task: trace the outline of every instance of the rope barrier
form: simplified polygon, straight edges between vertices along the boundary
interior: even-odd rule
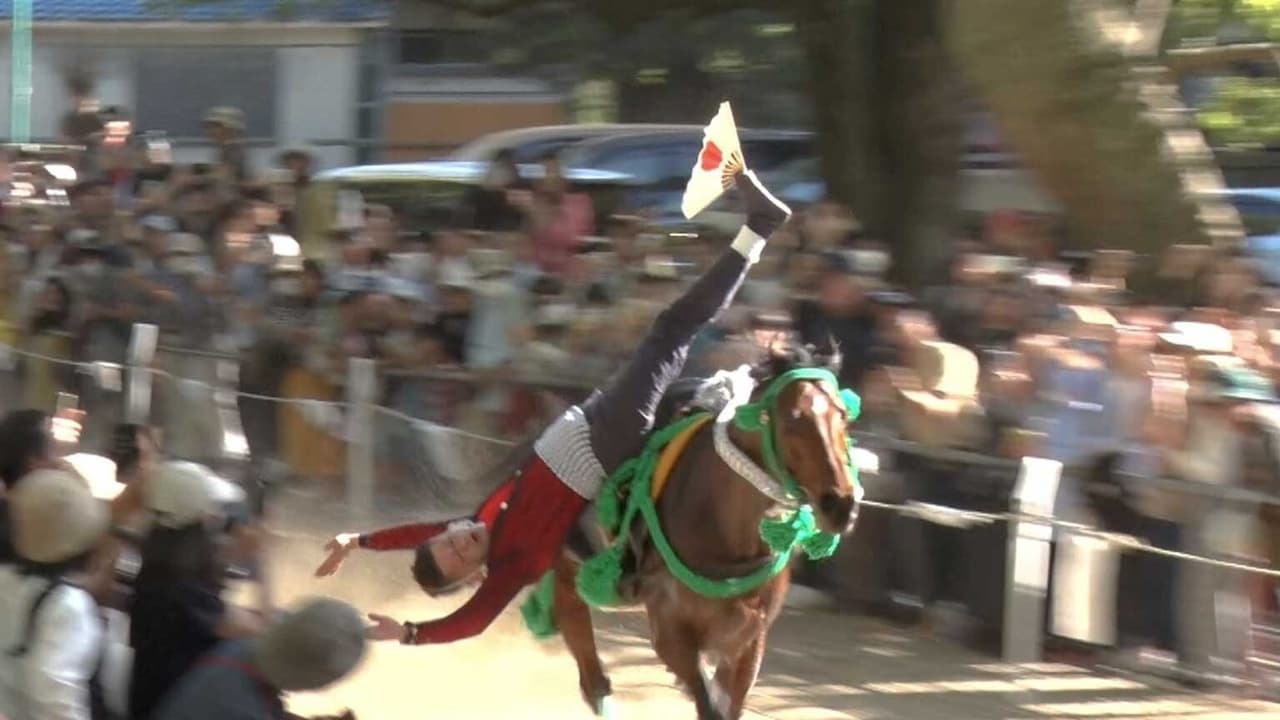
[[[1084,524],[1024,513],[975,511],[915,501],[893,504],[863,498],[861,506],[885,510],[935,524],[964,528],[1001,522],[1034,524],[1069,531],[1075,534],[1099,539],[1123,550],[1156,554],[1174,559],[1280,579],[1280,570],[1251,564],[1207,557],[1156,546],[1145,540],[1131,535],[1106,531]],[[898,438],[854,432],[854,438],[873,442],[880,448],[979,467],[1016,468],[1019,461],[960,450],[929,447]],[[1280,506],[1280,497],[1245,489],[1202,484],[1169,478],[1121,474],[1126,478],[1176,492],[1208,496],[1227,501]],[[228,389],[210,382],[182,377],[157,368],[146,368],[153,375],[191,384],[216,392],[231,392],[236,396],[274,403],[347,409],[348,402],[281,397]],[[9,346],[9,355],[73,367],[79,372],[97,376],[120,374],[130,368],[117,363],[76,361]],[[399,377],[463,381],[476,381],[476,376],[456,369],[421,373],[394,373]],[[374,412],[408,423],[417,428],[436,424],[384,406],[374,405]],[[510,446],[510,442],[449,427],[450,432],[465,438]],[[581,389],[564,380],[543,378],[529,380],[544,387]],[[503,377],[502,382],[510,384],[527,384],[524,377]],[[236,358],[220,353],[202,353],[206,357],[229,360]],[[160,348],[171,353],[186,352],[179,348]]]
[[[1126,550],[1152,553],[1176,559],[1280,579],[1280,570],[1261,566],[1195,555],[1153,545],[1148,541],[1128,534],[1105,531],[1088,525],[1031,514],[1010,512],[996,513],[966,510],[945,506],[914,502],[898,504],[863,499],[861,505],[890,511],[936,524],[960,528],[966,528],[1000,522],[1022,522],[1066,530],[1078,535],[1096,538]]]

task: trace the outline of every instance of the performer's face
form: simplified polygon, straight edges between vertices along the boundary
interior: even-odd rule
[[[484,571],[489,544],[489,533],[487,528],[480,524],[472,524],[450,530],[440,535],[430,543],[430,553],[445,583],[438,590],[450,589],[464,585],[478,577]]]

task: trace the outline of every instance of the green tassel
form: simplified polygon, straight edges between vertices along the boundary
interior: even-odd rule
[[[789,553],[798,545],[810,559],[828,558],[839,547],[840,535],[819,531],[811,508],[805,504],[787,516],[777,520],[763,520],[760,527],[761,537],[775,554]]]
[[[817,530],[811,509],[807,506],[802,506],[783,518],[776,520],[767,519],[762,521],[760,527],[761,536],[773,553],[790,553],[797,543],[802,543]]]
[[[841,390],[840,394],[848,413],[850,421],[855,420],[860,416],[861,406],[861,401],[860,396],[853,391],[847,388]]]
[[[521,607],[521,613],[526,627],[536,639],[543,640],[558,635],[558,628],[556,624],[554,612],[554,571],[549,571],[543,577],[534,591]]]
[[[615,545],[586,561],[579,570],[577,578],[577,589],[580,597],[590,605],[596,607],[606,607],[617,604],[619,600],[617,590],[622,574],[621,561],[622,551],[620,545]]]
[[[834,554],[840,545],[841,536],[834,533],[816,532],[808,538],[801,542],[801,546],[807,557],[813,560],[818,560],[827,558]]]
[[[596,499],[596,506],[597,516],[604,530],[610,533],[616,532],[621,518],[621,500],[616,485],[606,484]]]
[[[789,551],[795,544],[798,538],[798,531],[793,522],[787,519],[774,520],[765,518],[760,525],[760,535],[773,554]]]

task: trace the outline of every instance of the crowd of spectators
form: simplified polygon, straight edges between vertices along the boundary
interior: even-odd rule
[[[159,325],[162,344],[237,357],[242,427],[254,456],[276,458],[304,483],[341,477],[346,447],[322,404],[277,403],[260,396],[313,400],[341,400],[350,358],[375,358],[381,374],[379,403],[402,415],[511,441],[524,437],[618,366],[660,307],[727,241],[712,229],[692,236],[667,234],[647,222],[640,207],[597,224],[591,198],[567,184],[555,158],[548,158],[536,183],[521,182],[515,165],[502,156],[443,227],[411,227],[387,205],[362,205],[359,221],[333,231],[326,251],[303,258],[295,241],[297,200],[312,181],[307,153],[287,152],[273,169],[250,167],[233,108],[209,113],[211,152],[207,164],[176,166],[159,143],[136,142],[123,112],[99,120],[63,204],[26,204],[14,189],[38,174],[10,158],[4,219],[8,252],[0,254],[7,339],[31,353],[122,364],[135,321]],[[864,396],[861,431],[913,443],[914,452],[889,453],[868,489],[914,499],[953,505],[973,504],[973,482],[947,451],[964,450],[1008,460],[1033,455],[1061,461],[1066,469],[1056,509],[1060,517],[1128,532],[1199,554],[1265,564],[1280,560],[1280,536],[1270,507],[1244,506],[1134,480],[1163,475],[1188,482],[1274,491],[1279,486],[1274,383],[1280,376],[1280,302],[1251,258],[1229,249],[1174,247],[1154,258],[1118,251],[1064,252],[1057,219],[1000,211],[955,234],[943,278],[897,278],[890,248],[865,233],[847,207],[822,202],[803,208],[771,244],[733,307],[695,346],[688,373],[697,376],[752,360],[783,336],[818,345],[834,341],[842,351],[841,382]],[[1193,665],[1223,651],[1219,640],[1196,636],[1179,614],[1213,613],[1215,592],[1246,599],[1258,613],[1275,605],[1269,584],[1146,562],[1124,580],[1175,588],[1167,609],[1121,613],[1125,638],[1176,649]],[[160,386],[155,411],[171,452],[196,461],[221,452],[217,418],[199,393],[220,381],[206,357],[167,352],[158,363],[177,380]],[[9,379],[14,403],[52,412],[60,390],[76,390],[88,409],[83,444],[105,450],[120,419],[120,400],[92,377],[28,358]],[[942,529],[925,535],[927,570],[911,589],[923,606],[966,601],[957,544]],[[413,483],[416,429],[395,415],[379,415],[380,474]]]

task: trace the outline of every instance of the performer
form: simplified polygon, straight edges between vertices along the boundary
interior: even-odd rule
[[[789,218],[790,210],[769,193],[750,170],[738,175],[737,185],[748,219],[727,252],[679,298],[658,315],[649,333],[624,369],[580,406],[570,408],[533,443],[512,477],[485,501],[472,518],[444,523],[407,525],[365,535],[341,534],[328,543],[329,558],[315,571],[318,576],[332,575],[353,549],[390,550],[418,549],[412,574],[427,594],[438,595],[484,577],[474,596],[453,614],[431,622],[401,624],[385,616],[370,615],[372,640],[399,640],[405,644],[445,643],[477,635],[487,628],[524,586],[537,582],[552,566],[568,534],[607,476],[643,449],[659,403],[671,383],[680,377],[693,337],[731,302],[752,264],[758,260],[768,237]]]

